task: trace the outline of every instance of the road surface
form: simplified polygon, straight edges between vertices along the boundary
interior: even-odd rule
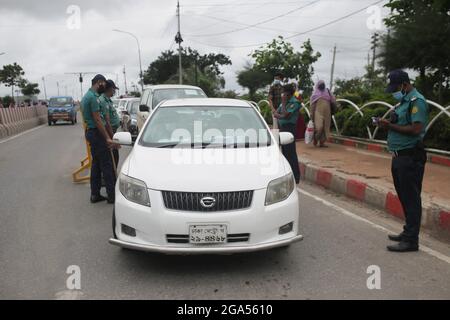
[[[300,187],[301,207],[301,230],[306,239],[285,250],[275,250],[250,254],[215,256],[171,256],[123,250],[108,243],[111,232],[111,218],[112,206],[105,203],[89,204],[89,184],[76,185],[71,182],[71,173],[85,155],[81,124],[72,125],[43,126],[7,141],[0,141],[0,299],[338,299],[450,299],[450,246],[425,235],[421,252],[399,254],[387,252],[387,230],[401,231],[401,224],[377,211],[342,197],[338,197],[319,188],[302,183]],[[66,288],[67,268],[72,265],[79,266],[81,274],[81,290],[71,291]],[[368,289],[367,281],[371,274],[367,273],[369,266],[380,267],[380,289]],[[122,160],[129,150],[124,146],[121,151]]]

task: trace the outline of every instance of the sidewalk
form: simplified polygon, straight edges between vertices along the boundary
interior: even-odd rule
[[[305,145],[303,141],[298,141],[297,147],[302,177],[309,181],[329,189],[375,206],[399,218],[403,218],[403,212],[394,188],[390,170],[391,162],[390,154],[369,151],[328,142],[328,148],[317,148],[311,145]],[[423,202],[423,214],[422,225],[434,233],[450,238],[450,167],[440,165],[432,163],[427,163],[424,177],[422,198]]]

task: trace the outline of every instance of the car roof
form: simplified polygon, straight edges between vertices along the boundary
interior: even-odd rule
[[[203,91],[200,87],[189,85],[171,84],[165,84],[161,85],[153,85],[147,86],[143,89],[150,89],[154,90],[161,89],[199,89]]]
[[[236,99],[216,98],[191,98],[187,99],[173,99],[164,101],[160,106],[161,107],[187,106],[217,106],[238,107],[246,107],[250,108],[252,107],[248,101]]]

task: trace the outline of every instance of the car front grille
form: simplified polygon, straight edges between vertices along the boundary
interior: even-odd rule
[[[250,207],[253,195],[253,191],[222,192],[203,193],[189,192],[163,191],[162,192],[164,203],[166,208],[175,210],[186,211],[214,212],[217,211],[225,211],[243,209]],[[207,207],[202,204],[202,199],[204,199],[209,198],[210,202],[212,197],[215,201],[213,206]]]
[[[189,243],[189,235],[171,234],[166,234],[166,239],[168,243]],[[228,234],[227,237],[227,241],[228,243],[237,242],[248,242],[250,237],[250,233],[242,233],[240,234]]]

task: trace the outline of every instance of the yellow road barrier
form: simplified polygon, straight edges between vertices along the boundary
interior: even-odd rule
[[[92,162],[90,146],[84,135],[85,142],[86,146],[87,155],[82,161],[81,159],[81,164],[80,168],[79,168],[72,173],[73,182],[76,183],[85,183],[89,181],[90,181],[90,170]],[[86,125],[84,121],[83,115],[80,107],[80,112],[82,120],[83,126],[83,133],[85,133],[87,129]],[[87,170],[89,171],[87,175],[83,175],[82,173]]]

